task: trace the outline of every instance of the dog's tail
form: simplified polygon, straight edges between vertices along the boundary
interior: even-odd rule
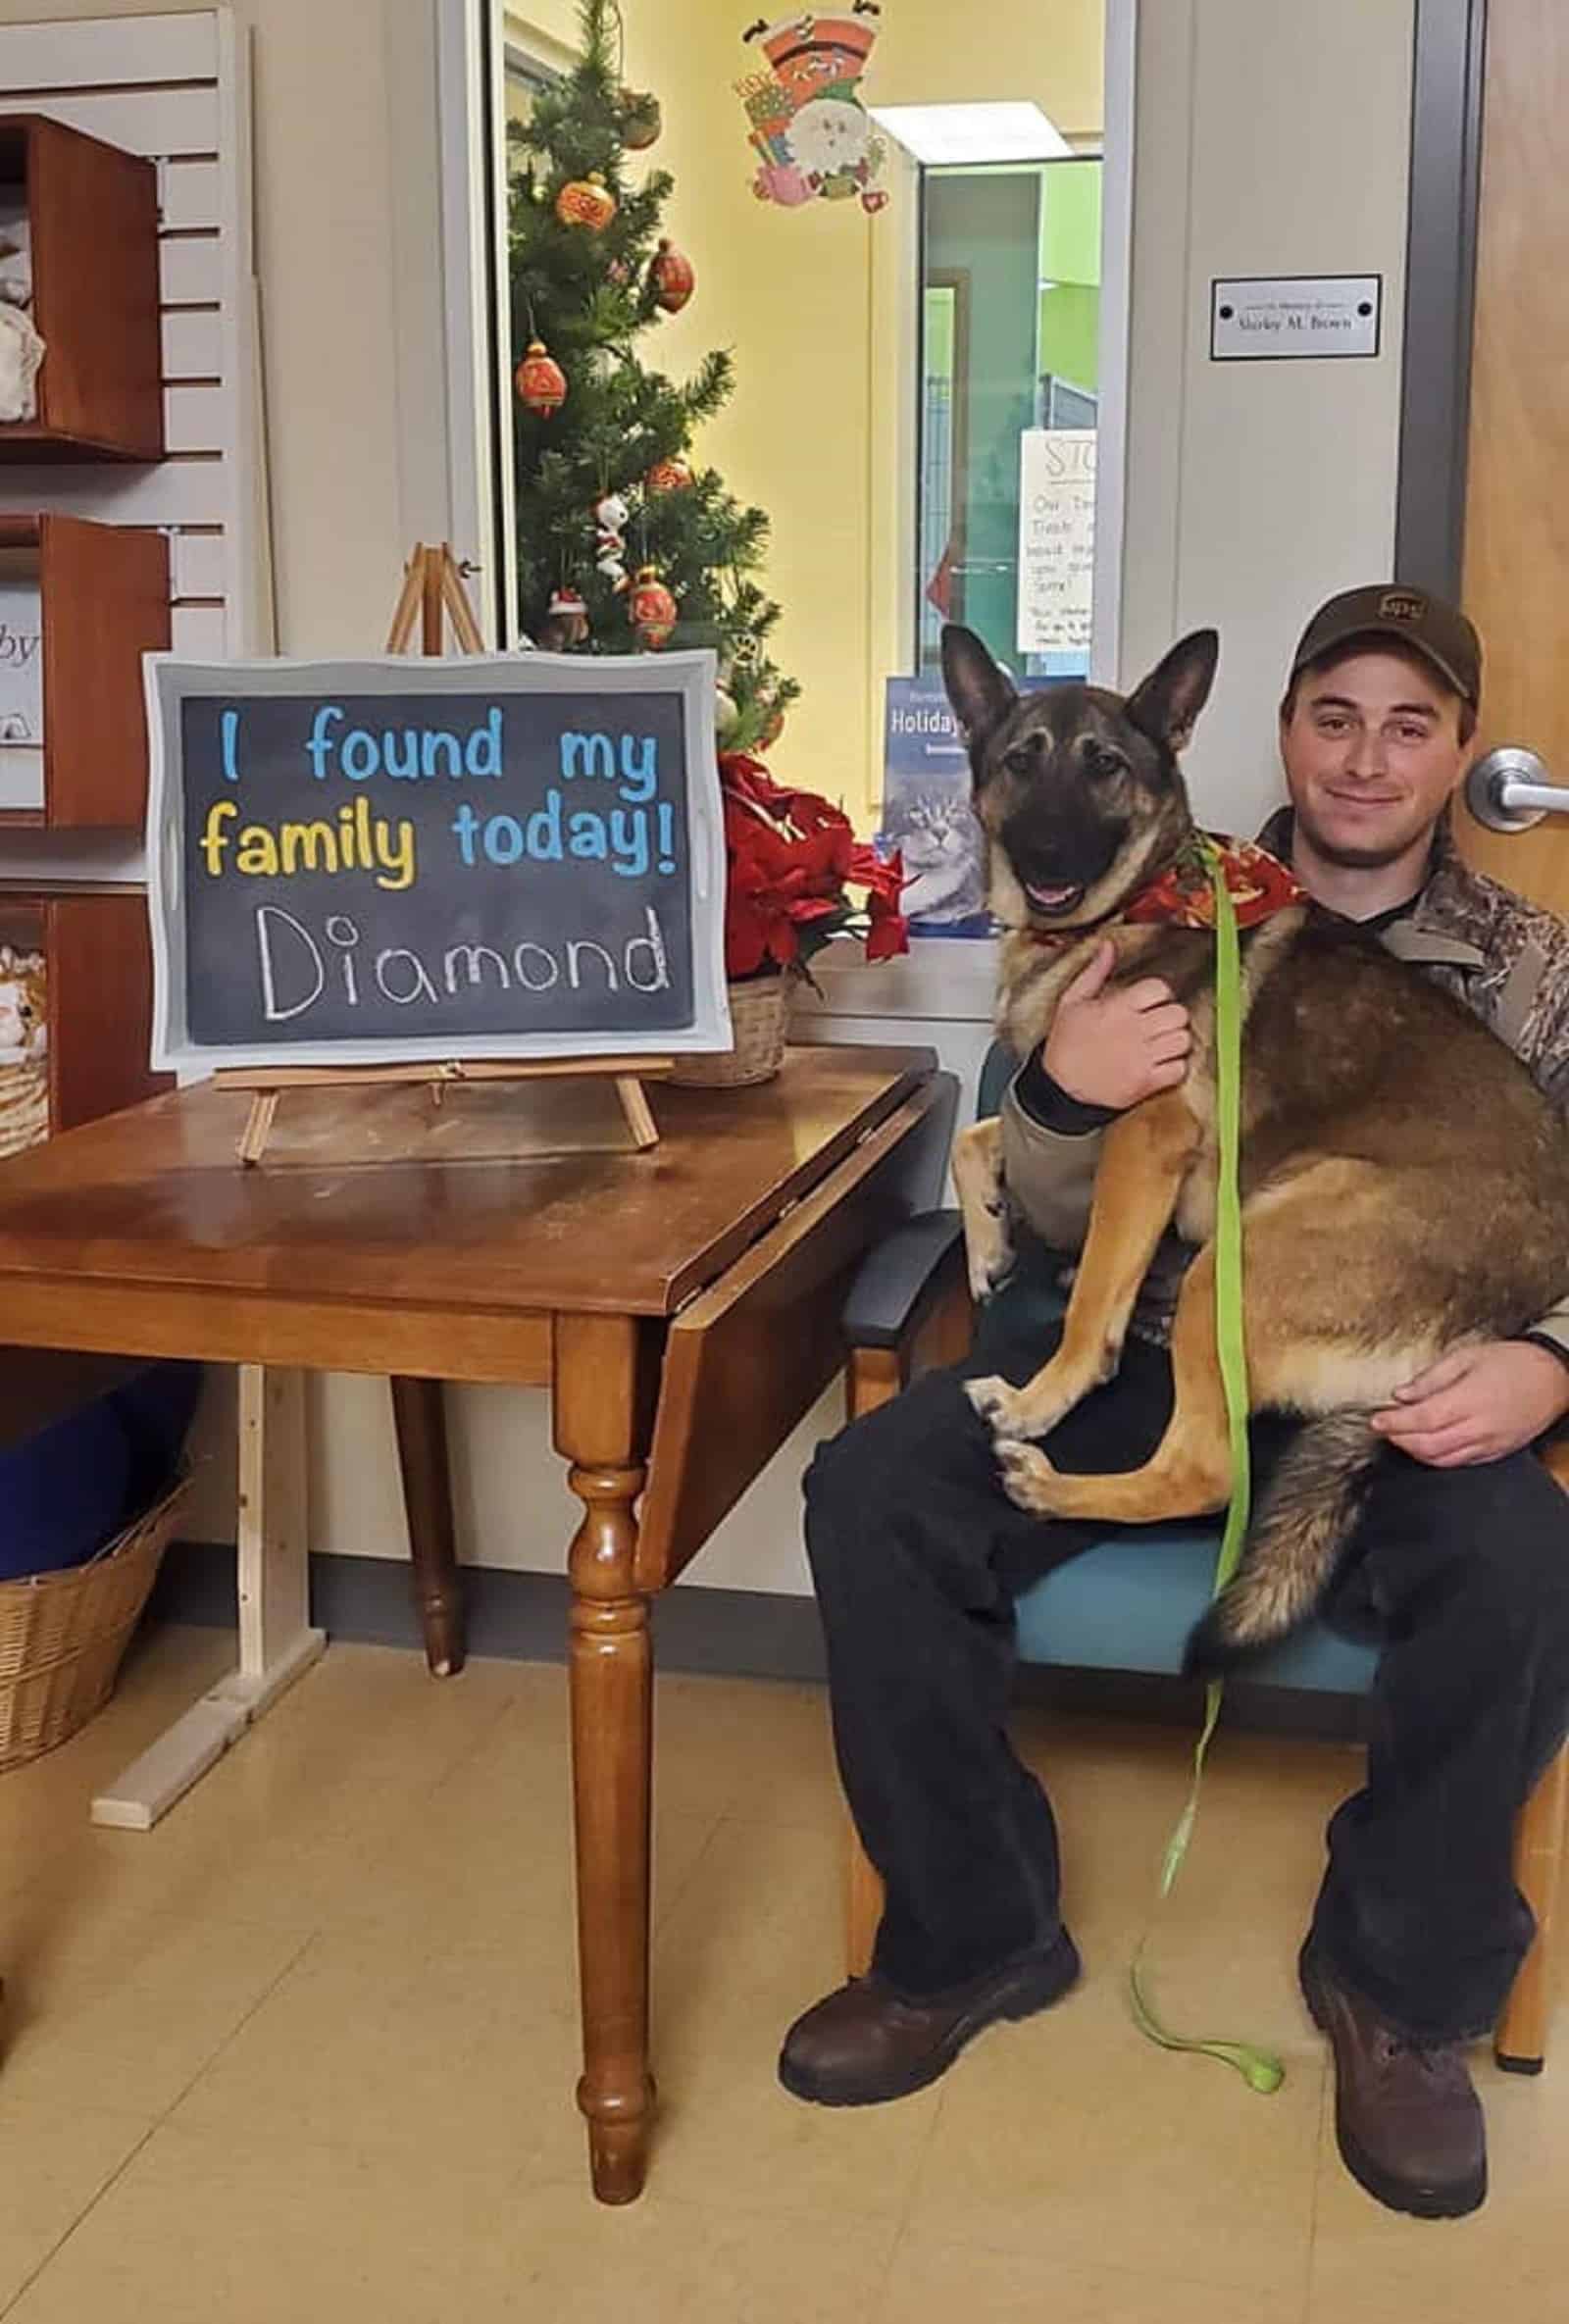
[[[1185,1664],[1189,1672],[1212,1676],[1285,1637],[1313,1611],[1326,1591],[1363,1506],[1383,1446],[1365,1412],[1341,1410],[1307,1421],[1282,1458],[1253,1520],[1238,1571],[1190,1636]]]

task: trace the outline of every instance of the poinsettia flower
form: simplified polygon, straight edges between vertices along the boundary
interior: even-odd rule
[[[740,978],[795,964],[838,933],[863,935],[868,959],[887,958],[907,949],[907,931],[897,903],[905,879],[899,858],[881,859],[872,848],[856,841],[848,816],[818,794],[778,784],[761,762],[745,753],[726,753],[720,759],[728,865],[725,937],[728,976]],[[866,889],[864,905],[851,901],[849,886]]]

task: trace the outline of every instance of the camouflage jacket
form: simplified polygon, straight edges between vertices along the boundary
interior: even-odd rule
[[[1560,1112],[1569,1118],[1569,929],[1552,913],[1536,906],[1463,863],[1444,821],[1436,834],[1429,878],[1409,913],[1383,933],[1386,949],[1415,964],[1457,998],[1514,1052]],[[1259,838],[1265,847],[1289,862],[1292,839],[1291,810],[1283,807],[1266,825]]]
[[[1389,951],[1413,963],[1462,1002],[1517,1055],[1554,1105],[1569,1120],[1569,927],[1464,864],[1444,823],[1438,828],[1428,880],[1409,912],[1381,933]],[[1029,1228],[1055,1250],[1076,1253],[1084,1244],[1102,1132],[1071,1134],[1049,1130],[1024,1111],[1011,1084],[1001,1109],[1004,1175],[1010,1202]],[[1180,1276],[1193,1253],[1169,1234],[1150,1267],[1132,1327],[1142,1338],[1165,1340]],[[1569,1301],[1567,1297],[1535,1327],[1532,1336],[1549,1341],[1569,1359]],[[1265,824],[1260,842],[1283,860],[1291,860],[1291,811],[1284,807]]]

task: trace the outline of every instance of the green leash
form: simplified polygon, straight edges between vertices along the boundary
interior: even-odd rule
[[[1249,1405],[1242,1323],[1242,1253],[1239,1166],[1240,1112],[1240,985],[1239,937],[1234,908],[1219,855],[1201,834],[1199,842],[1214,891],[1216,920],[1216,989],[1215,1020],[1219,1175],[1215,1241],[1218,1354],[1228,1412],[1233,1490],[1212,1586],[1212,1599],[1220,1593],[1238,1569],[1250,1512],[1251,1483],[1247,1422]],[[1249,2045],[1176,2035],[1161,2023],[1142,1981],[1142,1961],[1150,1938],[1147,1931],[1129,1969],[1130,1997],[1136,2024],[1148,2039],[1165,2048],[1205,2054],[1234,2066],[1259,2094],[1272,2095],[1286,2078],[1278,2058]],[[1168,1897],[1188,1852],[1194,1825],[1207,1750],[1219,1720],[1224,1683],[1213,1679],[1207,1687],[1205,1714],[1195,1747],[1189,1795],[1164,1852],[1157,1901]]]

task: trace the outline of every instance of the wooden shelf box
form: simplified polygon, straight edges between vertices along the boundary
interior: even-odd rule
[[[172,1085],[149,1069],[152,967],[146,901],[140,890],[0,886],[0,1155],[129,1105]],[[19,959],[42,959],[42,977],[27,980],[34,1011],[26,1046],[19,1049],[11,990]],[[36,1038],[40,1012],[44,1037]]]
[[[161,460],[165,450],[161,357],[157,177],[153,164],[42,116],[15,113],[0,115],[0,220],[15,220],[31,258],[31,321],[46,344],[37,379],[37,417],[0,424],[0,461]]]
[[[145,651],[167,650],[171,640],[169,547],[164,534],[152,529],[104,526],[52,513],[0,518],[0,827],[140,832],[145,822],[147,747],[141,658]]]

